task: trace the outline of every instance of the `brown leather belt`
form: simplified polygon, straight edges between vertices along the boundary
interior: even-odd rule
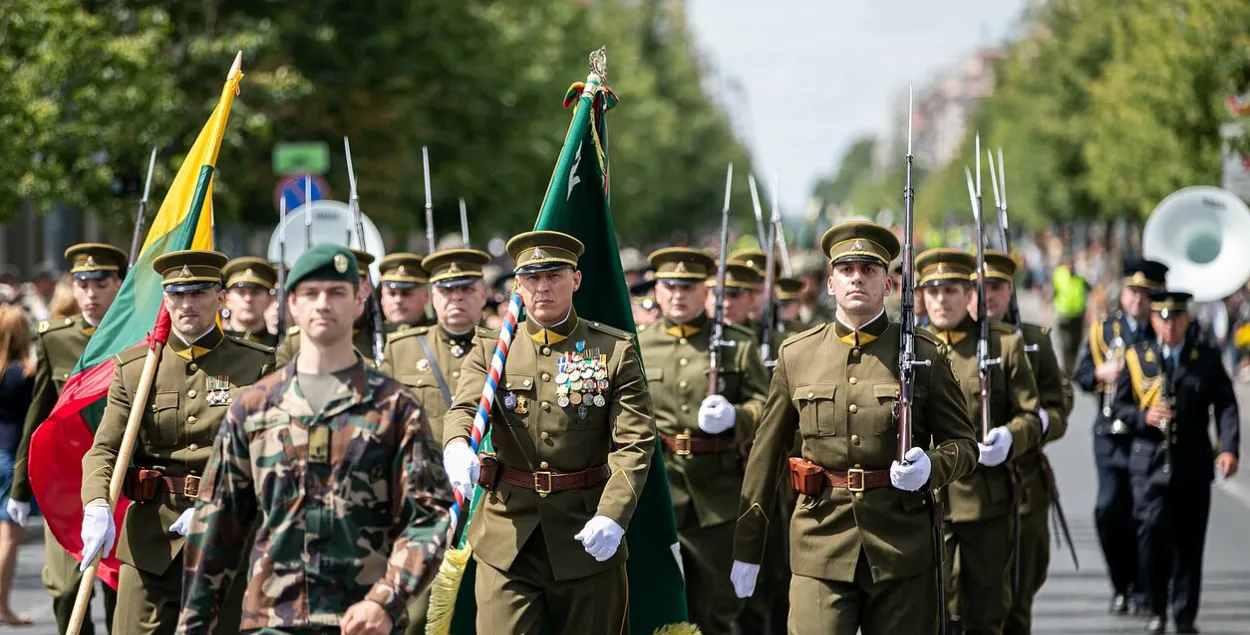
[[[867,470],[855,468],[844,471],[828,470],[821,466],[800,457],[793,457],[788,460],[792,488],[797,492],[811,496],[819,496],[826,482],[834,488],[846,489],[852,492],[858,492],[890,486],[889,470]]]
[[[533,472],[511,468],[501,464],[499,468],[499,480],[510,485],[534,491],[540,494],[593,487],[608,480],[611,473],[609,466],[605,464],[579,472],[563,472],[547,470]]]
[[[195,499],[198,495],[201,477],[193,475],[179,476],[169,476],[157,470],[138,468],[128,468],[126,474],[123,487],[123,493],[128,498],[137,502],[145,502],[153,500],[158,494],[180,494],[188,498]]]
[[[854,492],[891,486],[889,470],[866,470],[855,468],[842,472],[824,470],[825,479],[835,488],[845,488]]]
[[[721,438],[706,438],[692,436],[689,431],[684,431],[674,435],[661,433],[660,436],[664,445],[678,456],[686,456],[694,454],[705,454],[726,452],[736,449],[734,444]]]

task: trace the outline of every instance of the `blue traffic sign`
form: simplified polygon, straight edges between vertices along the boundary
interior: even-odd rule
[[[287,212],[289,212],[309,202],[328,199],[330,195],[330,189],[328,183],[319,175],[292,175],[280,179],[275,188],[274,200],[275,210],[280,212],[282,199],[285,199]]]

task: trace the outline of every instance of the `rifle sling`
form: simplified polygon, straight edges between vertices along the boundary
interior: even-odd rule
[[[450,408],[452,402],[450,390],[444,376],[432,350],[428,343],[425,334],[417,336],[418,342],[430,365],[433,374],[445,403],[445,407]]]

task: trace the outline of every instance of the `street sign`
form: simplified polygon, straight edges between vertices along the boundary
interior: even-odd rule
[[[327,142],[291,142],[275,144],[272,154],[272,164],[275,175],[279,177],[304,174],[325,175],[329,173],[330,163],[330,152]]]
[[[292,211],[308,202],[328,199],[330,195],[330,188],[324,179],[317,175],[301,175],[288,176],[280,179],[275,187],[274,200],[275,210],[280,212],[282,199],[286,198],[286,208],[288,212]]]

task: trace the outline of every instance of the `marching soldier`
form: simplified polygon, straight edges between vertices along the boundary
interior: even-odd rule
[[[1204,543],[1210,508],[1213,451],[1208,430],[1213,412],[1219,437],[1219,454],[1215,458],[1215,471],[1224,479],[1237,473],[1239,452],[1239,411],[1231,381],[1224,367],[1219,350],[1202,339],[1196,323],[1191,326],[1188,304],[1192,294],[1160,290],[1150,294],[1150,323],[1157,339],[1141,340],[1125,351],[1125,370],[1117,379],[1113,414],[1132,429],[1132,452],[1128,461],[1133,489],[1133,514],[1137,522],[1137,548],[1139,567],[1146,582],[1147,607],[1151,615],[1146,632],[1165,633],[1169,602],[1177,633],[1198,633],[1195,622],[1200,602]]]
[[[239,394],[222,424],[192,521],[186,559],[186,602],[179,621],[179,635],[208,634],[228,601],[222,597],[233,579],[247,583],[241,631],[245,632],[390,634],[405,624],[409,599],[432,581],[445,546],[450,493],[437,470],[438,451],[419,402],[398,382],[369,366],[351,344],[351,326],[363,303],[356,263],[351,251],[334,245],[317,245],[298,259],[287,282],[293,317],[300,326],[301,351],[293,363]],[[256,538],[246,575],[238,575],[239,558],[257,521]]]
[[[36,430],[50,414],[66,381],[76,366],[96,328],[112,304],[126,275],[127,254],[111,245],[86,243],[69,247],[64,256],[71,264],[72,288],[80,316],[40,322],[37,329],[35,386],[15,462],[14,475],[7,512],[20,525],[25,526],[33,495],[28,480],[27,460],[31,438]],[[53,599],[53,610],[59,632],[67,632],[81,578],[77,560],[62,548],[45,523],[44,530],[45,562],[42,573],[43,584]],[[104,594],[105,624],[111,624],[117,598],[116,591],[102,584]],[[94,635],[94,626],[88,613],[80,631],[81,635]]]
[[[357,350],[369,363],[373,363],[374,353],[373,326],[368,321],[364,302],[373,291],[370,276],[369,266],[374,260],[373,256],[363,251],[351,249],[359,268],[359,290],[362,300],[359,313],[353,326],[353,341]],[[275,359],[278,368],[285,367],[299,352],[301,339],[298,335],[300,328],[297,324],[288,328],[287,336],[276,351]],[[292,301],[288,297],[288,304]]]
[[[381,287],[381,299],[380,303],[389,333],[405,331],[413,326],[428,326],[426,315],[426,306],[429,302],[430,292],[427,285],[430,281],[430,275],[422,266],[422,257],[408,253],[397,253],[385,256],[379,264]]]
[[[1160,262],[1143,260],[1124,263],[1119,311],[1092,324],[1073,378],[1082,390],[1099,398],[1100,406],[1093,427],[1094,452],[1098,481],[1095,518],[1100,543],[1113,589],[1110,611],[1115,614],[1128,614],[1132,602],[1134,615],[1146,611],[1146,583],[1138,569],[1139,559],[1133,537],[1138,533],[1132,513],[1133,501],[1129,470],[1132,430],[1128,422],[1117,420],[1113,411],[1113,395],[1118,376],[1122,372],[1124,351],[1140,342],[1155,340],[1150,318],[1149,292],[1163,289],[1168,268]]]
[[[725,267],[724,320],[726,324],[740,325],[752,330],[759,315],[757,309],[756,288],[763,283],[759,272],[745,264],[731,261],[727,259]],[[708,293],[705,303],[705,309],[709,316],[715,314],[716,293]],[[714,291],[717,287],[717,270],[713,268],[705,284]]]
[[[226,281],[226,307],[228,315],[223,324],[225,334],[269,347],[277,346],[277,333],[269,333],[264,312],[275,302],[274,296],[277,280],[277,271],[271,263],[257,257],[241,257],[229,261],[223,270]]]
[[[656,281],[653,277],[649,279],[641,279],[633,283],[629,288],[631,299],[631,310],[635,325],[640,328],[654,323],[659,317],[660,309],[655,297]]]
[[[979,464],[973,472],[949,484],[942,492],[946,516],[944,535],[951,574],[948,583],[948,611],[952,621],[960,624],[967,635],[1001,635],[1012,600],[1012,577],[1019,489],[1014,460],[1039,446],[1048,424],[1024,350],[1024,343],[1013,327],[992,323],[988,345],[988,357],[1002,360],[990,369],[990,431],[979,443]],[[963,388],[968,411],[979,429],[982,413],[978,369],[978,321],[968,310],[974,294],[971,284],[977,265],[972,255],[955,249],[939,248],[926,251],[916,258],[918,280],[931,323],[930,330],[938,337]]]
[[[883,300],[890,288],[886,267],[901,252],[897,237],[880,225],[856,221],[839,224],[825,233],[821,244],[834,268],[827,283],[839,305],[836,321],[801,333],[783,343],[744,480],[731,577],[739,598],[752,595],[763,558],[768,527],[787,519],[771,518],[783,458],[790,449],[796,430],[802,434],[802,459],[789,460],[789,482],[801,494],[790,523],[791,554],[790,633],[934,633],[939,623],[937,555],[928,489],[942,487],[972,471],[977,450],[961,387],[931,336],[920,334],[915,340],[916,356],[932,365],[916,369],[912,448],[905,464],[893,460],[898,450],[895,411],[898,395],[899,328],[884,315]]]
[[[582,282],[576,266],[584,246],[575,238],[558,232],[539,231],[519,234],[506,245],[516,264],[517,280],[528,317],[519,325],[501,376],[491,419],[496,454],[475,456],[467,441],[494,345],[480,342],[467,357],[451,408],[445,418],[444,461],[451,484],[470,498],[476,481],[488,491],[467,529],[476,562],[477,632],[482,633],[535,633],[544,621],[553,635],[628,631],[625,533],[643,487],[655,442],[651,402],[631,334],[577,317],[572,296]]]
[[[800,310],[802,306],[800,302],[803,282],[797,278],[782,277],[777,279],[775,295],[779,306],[778,317],[778,330],[790,336],[807,329],[799,319]]]
[[[1049,509],[1057,494],[1052,470],[1044,453],[1039,447],[1013,460],[1018,469],[1022,491],[1019,546],[1016,556],[1020,585],[1013,598],[1004,630],[1005,635],[1028,635],[1031,631],[1033,599],[1046,580],[1050,557]],[[1073,402],[1071,385],[1061,369],[1051,341],[1049,328],[1022,322],[1016,326],[1022,338],[1038,391],[1042,412],[1046,412],[1043,444],[1059,440],[1066,431]],[[986,250],[984,257],[986,268],[986,311],[992,321],[1004,321],[1012,298],[1016,262],[1004,252]]]
[[[656,272],[656,293],[663,317],[657,324],[639,329],[639,338],[658,429],[661,436],[683,558],[687,601],[691,619],[705,635],[729,635],[742,603],[735,596],[729,580],[737,505],[742,485],[741,451],[752,439],[764,401],[768,381],[752,332],[741,326],[724,327],[723,366],[719,373],[726,385],[718,394],[706,396],[712,322],[704,310],[708,272],[714,270],[715,261],[700,250],[675,247],[652,252],[648,260]]]
[[[177,251],[158,257],[152,266],[163,278],[165,308],[171,317],[171,333],[160,354],[159,363],[147,403],[133,404],[147,352],[142,346],[119,353],[105,409],[91,449],[83,458],[83,568],[99,553],[109,553],[116,538],[118,559],[122,562],[118,583],[119,601],[111,633],[143,635],[172,632],[177,622],[182,589],[183,547],[195,501],[219,425],[239,388],[253,383],[273,368],[273,349],[224,335],[215,322],[223,301],[222,270],[227,257],[212,251]],[[132,501],[118,537],[107,495],[113,469],[127,469],[123,494]],[[131,466],[115,466],[131,408],[144,411]],[[237,611],[232,619],[223,620],[220,633],[238,633]]]

